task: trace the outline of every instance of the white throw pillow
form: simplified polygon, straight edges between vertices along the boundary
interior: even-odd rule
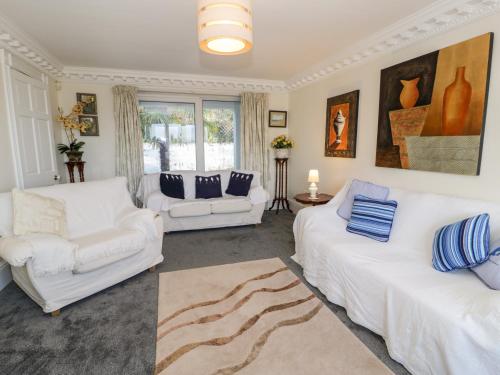
[[[24,191],[13,189],[12,193],[13,205],[13,231],[15,235],[22,235],[38,233],[54,234],[62,237],[66,237],[67,231],[65,203],[59,200]]]

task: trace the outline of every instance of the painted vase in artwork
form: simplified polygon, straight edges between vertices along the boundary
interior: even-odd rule
[[[442,134],[446,136],[451,136],[464,135],[464,132],[472,95],[472,87],[465,77],[465,66],[457,68],[454,82],[451,83],[445,90],[443,101],[442,126]]]
[[[342,112],[342,110],[339,110],[335,116],[333,125],[336,136],[335,144],[337,144],[337,145],[342,143],[341,138],[343,130],[344,130],[345,124],[346,119]]]
[[[420,76],[412,80],[399,80],[403,86],[400,96],[400,102],[403,108],[406,109],[413,108],[416,104],[419,98],[420,94],[417,85],[420,80]]]

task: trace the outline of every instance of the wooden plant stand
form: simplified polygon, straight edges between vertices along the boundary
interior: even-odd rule
[[[280,209],[281,204],[282,209],[291,212],[293,211],[290,208],[289,203],[287,197],[287,166],[288,158],[275,158],[276,166],[275,191],[275,196],[273,200],[272,204],[269,210],[272,210],[276,203],[276,214],[278,214]]]

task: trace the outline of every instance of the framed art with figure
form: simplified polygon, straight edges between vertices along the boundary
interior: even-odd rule
[[[359,96],[359,90],[329,98],[327,101],[326,127],[325,144],[325,156],[330,157],[356,158],[356,152],[357,124],[358,118]]]

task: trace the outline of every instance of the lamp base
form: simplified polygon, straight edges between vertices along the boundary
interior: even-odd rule
[[[318,188],[316,184],[317,183],[312,182],[309,187],[309,189],[308,189],[310,194],[309,199],[312,200],[316,200],[318,199],[317,194]]]

